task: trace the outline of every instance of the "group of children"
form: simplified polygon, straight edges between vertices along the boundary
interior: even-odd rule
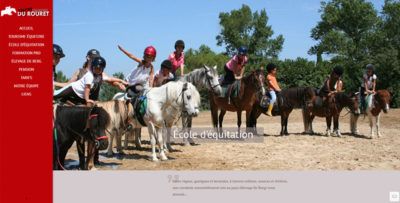
[[[157,87],[162,85],[169,81],[176,79],[178,68],[180,71],[180,76],[184,76],[184,51],[185,45],[183,40],[177,40],[174,47],[175,51],[168,56],[168,58],[161,63],[161,68],[158,73],[154,74],[153,63],[156,57],[156,49],[152,46],[146,47],[143,54],[143,59],[138,58],[118,45],[119,50],[139,64],[136,66],[124,80],[109,76],[103,72],[107,62],[100,56],[100,52],[96,49],[92,49],[88,51],[83,67],[78,69],[67,83],[55,82],[56,78],[56,66],[65,55],[61,47],[55,44],[53,46],[53,75],[54,86],[62,88],[54,92],[53,99],[60,99],[64,102],[68,101],[75,104],[79,103],[84,104],[94,104],[94,101],[98,100],[99,92],[102,80],[125,91],[130,95],[136,95],[143,90],[152,87]],[[248,62],[247,49],[245,46],[241,46],[236,54],[225,64],[224,69],[225,73],[222,85],[227,85],[232,84],[235,80],[239,80],[243,77],[245,66]],[[320,96],[327,98],[336,93],[342,91],[343,85],[341,78],[343,71],[342,67],[336,65],[324,83],[320,90]],[[272,116],[272,112],[273,106],[281,89],[277,81],[277,66],[272,63],[267,65],[267,73],[266,80],[270,97],[268,108],[267,115]],[[377,78],[372,64],[367,64],[360,90],[361,96],[362,111],[366,109],[366,95],[375,93],[376,82]]]
[[[109,76],[104,71],[106,64],[106,60],[100,56],[100,52],[96,49],[92,49],[88,51],[85,62],[82,68],[80,68],[74,73],[69,81],[65,83],[56,82],[56,67],[61,58],[65,57],[62,48],[56,44],[53,45],[53,86],[62,88],[55,91],[54,90],[53,99],[58,100],[65,103],[93,105],[99,96],[100,87],[103,81],[117,87],[122,90],[127,92],[130,96],[135,95],[145,89],[160,86],[176,78],[176,72],[179,68],[182,77],[184,73],[184,55],[183,51],[185,46],[183,40],[178,40],[175,44],[175,51],[169,55],[168,59],[167,59],[162,62],[160,71],[154,76],[154,69],[152,63],[156,57],[156,49],[152,46],[145,47],[143,58],[142,60],[127,51],[118,45],[118,48],[131,59],[138,63],[137,67],[132,70],[125,80]]]

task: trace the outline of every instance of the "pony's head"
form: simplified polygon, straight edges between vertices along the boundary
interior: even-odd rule
[[[182,95],[182,100],[181,100],[183,108],[182,111],[186,113],[190,116],[197,116],[199,112],[200,100],[200,95],[195,86],[194,87],[191,83],[185,82],[187,83],[183,83],[181,95]]]
[[[354,115],[358,115],[360,114],[359,101],[359,94],[357,91],[356,93],[352,92],[346,93],[342,92],[336,94],[336,102],[339,102],[340,104],[340,105],[348,107],[350,110]]]
[[[103,150],[107,149],[108,145],[108,138],[106,135],[106,129],[110,121],[110,117],[109,115],[103,108],[95,106],[90,112],[90,116],[89,114],[87,129],[89,130],[91,137],[95,142],[96,146],[99,150]]]
[[[199,113],[200,99],[200,95],[195,86],[190,83],[191,82],[181,81],[176,81],[174,82],[168,82],[164,87],[168,88],[167,89],[167,103],[171,103],[175,108],[190,116],[195,116]]]
[[[382,109],[384,113],[387,113],[390,107],[389,106],[391,98],[389,91],[385,90],[378,90],[375,95],[374,97],[375,99],[375,105],[380,107]]]
[[[313,107],[313,103],[316,98],[316,93],[314,88],[312,87],[305,87],[304,90],[303,95],[304,93],[304,104],[307,108],[311,109]]]
[[[264,74],[263,70],[259,69],[255,70],[253,70],[250,74],[243,78],[245,83],[246,84],[254,87],[254,89],[259,95],[258,94],[259,98],[260,98],[264,96],[266,92],[264,82]]]
[[[219,82],[219,78],[217,68],[215,65],[213,68],[211,68],[205,65],[204,67],[205,83],[207,84],[207,88],[211,91],[216,95],[218,96],[222,94],[222,89]]]

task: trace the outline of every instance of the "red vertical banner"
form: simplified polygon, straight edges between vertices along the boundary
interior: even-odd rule
[[[52,0],[36,1],[32,0],[26,1],[1,0],[0,5],[1,14],[0,19],[0,95],[0,187],[0,202],[38,202],[43,203],[52,202],[52,17]]]

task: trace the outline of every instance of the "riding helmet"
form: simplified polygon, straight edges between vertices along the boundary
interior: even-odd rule
[[[372,70],[374,73],[375,69],[373,64],[367,64],[366,66],[366,70]]]
[[[238,53],[240,55],[246,55],[248,51],[247,47],[243,46],[241,46],[240,48],[239,46]]]
[[[99,56],[95,58],[94,58],[91,64],[91,70],[92,70],[96,67],[98,67],[102,69],[103,71],[106,66],[106,61],[103,57]]]
[[[340,66],[335,66],[333,70],[333,74],[334,73],[339,76],[341,76],[342,75],[344,71],[342,67]]]
[[[156,50],[153,46],[150,46],[146,47],[144,51],[144,55],[154,56],[152,57],[156,58]]]
[[[172,70],[172,64],[170,60],[164,60],[161,64],[161,68],[167,68],[168,70]]]
[[[62,49],[59,45],[55,44],[53,44],[53,54],[58,55],[62,58],[65,57],[65,54],[64,54]]]
[[[175,43],[175,47],[174,45],[175,49],[179,46],[183,48],[184,49],[185,48],[185,44],[183,40],[177,40]]]
[[[96,49],[91,49],[87,52],[87,56],[92,57],[90,58],[94,58],[100,56],[100,52]]]

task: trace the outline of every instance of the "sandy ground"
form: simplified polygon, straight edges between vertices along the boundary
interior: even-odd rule
[[[117,154],[110,158],[105,156],[105,151],[101,153],[100,160],[101,164],[96,166],[98,170],[400,170],[400,109],[391,109],[388,114],[381,114],[381,131],[384,137],[371,139],[362,136],[356,137],[349,134],[349,114],[340,119],[340,127],[343,137],[324,137],[326,126],[324,118],[316,118],[313,123],[314,129],[320,135],[302,135],[303,129],[301,110],[296,110],[289,116],[289,136],[279,136],[280,128],[280,117],[268,117],[262,114],[258,120],[258,127],[264,127],[264,143],[202,143],[194,146],[172,145],[176,151],[167,154],[169,160],[156,162],[150,161],[151,150],[147,130],[142,128],[143,150],[135,150],[133,143],[130,144],[124,155]],[[209,111],[200,114],[193,122],[193,127],[206,126],[211,126],[211,116]],[[74,169],[78,162],[76,147],[73,146],[67,156],[67,168]],[[368,118],[361,117],[358,122],[360,134],[369,136],[369,125]],[[236,127],[236,112],[228,112],[225,117],[224,127]],[[242,126],[245,126],[245,116],[243,115],[244,120]],[[342,112],[342,116],[346,113]]]

